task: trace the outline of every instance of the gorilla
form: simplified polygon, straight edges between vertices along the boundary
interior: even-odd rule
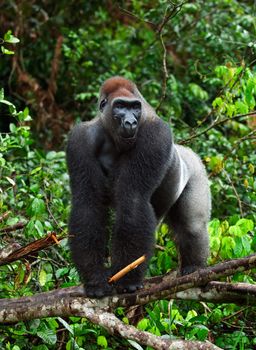
[[[106,80],[101,87],[98,105],[98,116],[91,121],[78,124],[70,132],[67,148],[67,159],[72,197],[72,206],[69,223],[69,240],[72,257],[84,285],[86,296],[99,298],[117,292],[133,292],[141,287],[147,264],[144,263],[126,275],[113,286],[108,283],[109,277],[142,255],[146,255],[147,262],[153,253],[154,243],[154,232],[159,221],[165,222],[172,228],[179,253],[181,275],[187,274],[205,266],[209,251],[207,227],[210,214],[210,193],[206,171],[200,159],[191,149],[175,144],[168,124],[159,118],[154,110],[145,100],[134,83],[122,77],[117,76]],[[107,251],[111,258],[111,267],[107,266]],[[110,216],[112,220],[114,212],[114,222],[110,230]]]

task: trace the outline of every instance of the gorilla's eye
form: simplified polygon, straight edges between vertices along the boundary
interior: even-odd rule
[[[100,111],[102,111],[106,105],[107,103],[107,99],[106,98],[104,99],[100,102]]]

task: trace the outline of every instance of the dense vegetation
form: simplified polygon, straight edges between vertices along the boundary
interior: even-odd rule
[[[207,168],[211,185],[213,208],[209,231],[211,239],[210,265],[226,259],[246,256],[256,251],[256,186],[255,173],[256,155],[255,116],[251,112],[255,110],[256,86],[255,51],[255,3],[243,0],[199,0],[184,3],[148,0],[120,1],[35,1],[8,1],[0,5],[1,32],[0,83],[0,248],[16,243],[22,246],[51,232],[65,236],[67,232],[67,221],[70,208],[70,197],[64,150],[67,132],[75,122],[95,117],[98,88],[105,79],[113,75],[122,75],[135,81],[146,98],[158,111],[159,116],[170,123],[177,141],[188,145],[201,155]],[[137,327],[155,334],[189,339],[208,340],[225,349],[253,349],[256,345],[256,309],[249,307],[241,308],[233,304],[216,304],[160,300],[143,308]],[[102,328],[91,325],[86,319],[74,317],[69,319],[52,318],[0,327],[0,348],[10,350],[31,349],[36,350],[59,349],[142,349],[137,344],[109,336]],[[70,260],[66,237],[59,245],[43,251],[26,261],[18,261],[0,268],[0,284],[1,298],[16,297],[78,284],[78,276]],[[177,255],[166,226],[162,225],[156,233],[157,248],[147,273],[152,276],[162,274],[177,266]],[[233,276],[232,281],[256,283],[255,271],[245,274],[239,273]],[[127,322],[132,322],[121,307],[116,313]],[[21,229],[14,229],[19,222]]]

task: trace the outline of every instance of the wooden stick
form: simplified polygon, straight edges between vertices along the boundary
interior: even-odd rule
[[[144,255],[142,256],[118,272],[109,279],[108,283],[113,283],[117,281],[127,274],[129,272],[134,269],[141,264],[146,260],[146,256]]]

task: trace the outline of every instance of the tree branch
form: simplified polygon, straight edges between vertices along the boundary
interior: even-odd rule
[[[195,272],[185,276],[179,277],[173,280],[167,280],[157,284],[148,290],[143,289],[137,293],[137,298],[140,299],[150,299],[150,301],[156,300],[160,298],[170,298],[172,294],[192,288],[206,286],[209,282],[220,279],[222,277],[226,277],[232,275],[237,272],[241,272],[246,271],[252,268],[256,267],[256,254],[246,257],[238,259],[229,260],[204,269],[197,270]],[[135,304],[140,304],[136,302]]]
[[[12,303],[11,299],[12,306],[7,309],[0,309],[0,321],[7,323],[27,320],[35,318],[39,318],[59,316],[62,317],[74,316],[85,317],[93,323],[103,327],[111,334],[118,334],[122,337],[136,341],[144,345],[151,346],[155,349],[159,350],[176,349],[180,348],[187,349],[217,350],[219,348],[210,343],[206,342],[207,343],[192,341],[163,339],[148,332],[140,331],[134,327],[126,325],[113,314],[107,311],[108,307],[106,301],[107,298],[100,300],[92,300],[81,297],[49,298],[43,301],[42,297],[40,303],[34,303],[33,300],[36,297],[28,297],[24,298],[16,299],[16,303]],[[41,293],[46,295],[51,293]]]
[[[228,117],[220,120],[216,119],[206,128],[200,132],[192,134],[191,136],[186,139],[179,142],[180,144],[184,144],[188,143],[195,138],[196,138],[206,133],[213,128],[214,128],[229,121],[231,121],[242,118],[247,118],[254,117],[256,113],[256,111],[251,111],[253,112],[248,112],[250,113],[236,115],[232,117]]]
[[[133,326],[127,325],[118,319],[115,315],[108,312],[102,312],[99,310],[94,310],[92,312],[82,305],[78,299],[73,304],[76,309],[83,313],[82,317],[85,317],[95,324],[98,324],[103,327],[111,334],[118,334],[123,337],[134,340],[138,342],[143,345],[150,346],[158,350],[177,349],[192,350],[199,350],[197,349],[206,350],[216,350],[220,348],[208,342],[203,343],[198,341],[175,340],[165,339],[145,331],[141,331],[137,329]]]
[[[229,283],[210,281],[218,278],[231,275],[239,271],[244,271],[256,267],[256,253],[254,255],[240,259],[236,259],[230,260],[182,277],[175,278],[175,273],[155,277],[145,280],[144,288],[136,293],[116,295],[97,300],[93,300],[94,306],[102,308],[106,311],[114,310],[117,306],[123,306],[142,305],[160,298],[165,299],[169,299],[176,298],[184,300],[201,300],[215,302],[237,302],[240,304],[256,304],[256,285],[244,283]],[[54,290],[49,292],[41,293],[28,297],[5,299],[0,299],[0,322],[15,322],[19,319],[12,318],[10,310],[15,309],[17,313],[25,319],[31,319],[32,315],[29,315],[29,311],[39,304],[43,303],[46,309],[57,300],[77,298],[84,296],[83,286],[72,287]],[[209,283],[205,282],[208,277]]]
[[[135,327],[126,325],[117,318],[111,313],[116,307],[121,306],[142,305],[160,298],[165,299],[200,300],[214,302],[236,302],[240,304],[251,305],[256,305],[256,286],[245,283],[235,283],[235,284],[211,281],[220,277],[229,276],[238,271],[242,272],[251,268],[256,267],[256,254],[248,257],[226,261],[211,267],[205,268],[183,277],[174,278],[175,273],[149,279],[145,281],[145,285],[143,289],[135,294],[127,294],[113,296],[100,299],[89,299],[84,296],[82,287],[72,287],[39,294],[29,297],[25,297],[14,299],[4,299],[0,300],[0,323],[10,323],[38,318],[59,316],[63,317],[76,316],[85,317],[93,323],[100,325],[106,329],[110,334],[118,334],[125,338],[134,340],[144,345],[151,346],[156,349],[200,349],[207,350],[219,348],[212,344],[192,341],[163,339],[147,332],[138,331]]]

